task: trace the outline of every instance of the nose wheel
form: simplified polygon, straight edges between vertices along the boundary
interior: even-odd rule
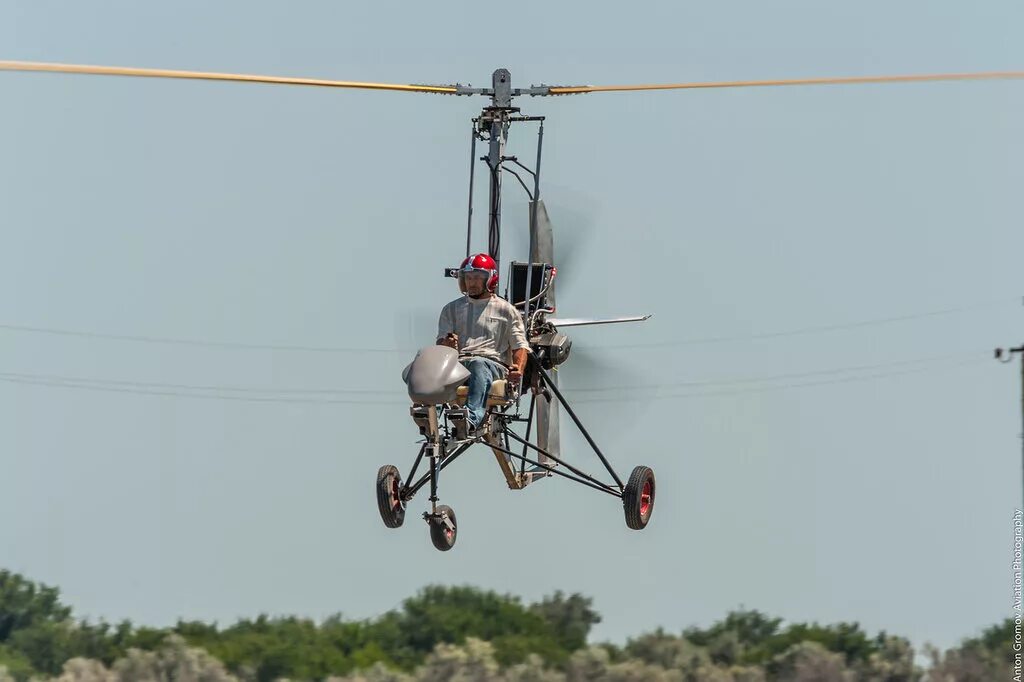
[[[435,514],[424,513],[424,517],[428,524],[432,543],[439,551],[449,551],[454,545],[457,538],[457,524],[456,517],[452,508],[446,505],[438,505]]]

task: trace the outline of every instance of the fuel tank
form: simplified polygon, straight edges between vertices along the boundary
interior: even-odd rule
[[[457,388],[468,380],[470,373],[459,361],[458,351],[447,346],[433,345],[420,350],[411,364],[406,367],[401,376],[407,385],[409,397],[415,404],[433,405],[455,401]]]

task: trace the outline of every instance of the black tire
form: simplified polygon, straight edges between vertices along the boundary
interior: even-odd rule
[[[443,551],[449,551],[454,545],[457,538],[457,521],[453,510],[448,505],[440,505],[436,507],[437,514],[446,513],[454,528],[450,530],[440,517],[431,517],[429,523],[431,540],[436,549]]]
[[[378,471],[376,488],[378,508],[385,526],[389,528],[397,528],[403,525],[405,516],[405,504],[398,495],[401,487],[401,479],[398,469],[392,465],[384,465]]]
[[[624,490],[623,499],[626,523],[629,528],[636,530],[643,530],[647,525],[653,512],[656,488],[653,471],[647,466],[637,466],[633,470]]]

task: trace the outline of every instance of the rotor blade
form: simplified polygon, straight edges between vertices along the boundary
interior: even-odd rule
[[[560,444],[559,405],[552,391],[548,398],[543,394],[538,395],[536,404],[537,416],[537,443],[538,447],[556,457],[561,457]],[[554,251],[553,232],[544,201],[540,200],[529,204],[531,216],[535,210],[536,221],[530,223],[533,248],[529,258],[531,262],[554,263]],[[557,282],[557,276],[546,294],[547,302],[554,307]],[[552,381],[557,387],[558,379],[558,370],[553,370],[548,373]],[[541,455],[537,461],[550,466],[555,463],[546,456]]]
[[[560,457],[559,403],[552,390],[549,399],[542,393],[537,396],[536,405],[537,430],[536,437],[537,446],[541,449],[556,457]],[[556,466],[556,463],[545,455],[540,455],[537,461],[548,466]],[[558,386],[558,370],[553,370],[548,372],[553,383]]]
[[[827,77],[792,79],[678,83],[674,84],[618,85],[602,86],[551,86],[548,94],[555,95],[576,94],[597,92],[695,89],[754,87],[804,85],[845,84],[940,81],[1012,79],[1024,79],[1024,71],[1006,71],[1002,72],[985,72],[909,75],[834,77]]]
[[[558,271],[554,286],[563,299],[566,294],[579,287],[579,282],[586,279],[583,270],[596,219],[591,206],[593,199],[584,195],[558,186],[549,196],[558,196],[553,200],[541,200],[538,205],[536,242],[540,242],[544,247],[534,252],[533,261],[552,263]],[[503,234],[503,246],[506,242],[517,253],[526,253],[522,232],[517,229],[509,233],[507,238]],[[525,214],[528,222],[533,203],[522,204],[521,214]],[[548,302],[554,301],[553,296],[549,294]]]
[[[389,84],[271,76],[173,70],[127,67],[119,67],[50,63],[10,61],[0,61],[0,70],[19,71],[34,71],[101,75],[130,76],[225,81],[233,81],[325,87],[404,91],[446,94],[457,94],[458,88],[450,86]]]
[[[562,327],[592,325],[607,324],[644,321],[650,318],[651,314],[628,317],[597,319],[585,318],[547,318],[546,321],[551,323],[556,327]]]
[[[533,249],[530,255],[530,262],[555,264],[554,255],[553,232],[544,201],[540,200],[536,202],[530,202],[529,207],[531,212],[536,211],[536,224],[532,225],[533,231],[532,237]],[[546,298],[551,307],[556,305],[557,276],[546,294]]]

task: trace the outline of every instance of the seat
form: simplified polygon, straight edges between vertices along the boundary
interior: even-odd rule
[[[502,378],[492,381],[485,405],[486,407],[503,406],[512,402],[506,397],[507,381]],[[468,395],[468,385],[464,385],[457,388],[456,404],[460,406],[464,406]]]

